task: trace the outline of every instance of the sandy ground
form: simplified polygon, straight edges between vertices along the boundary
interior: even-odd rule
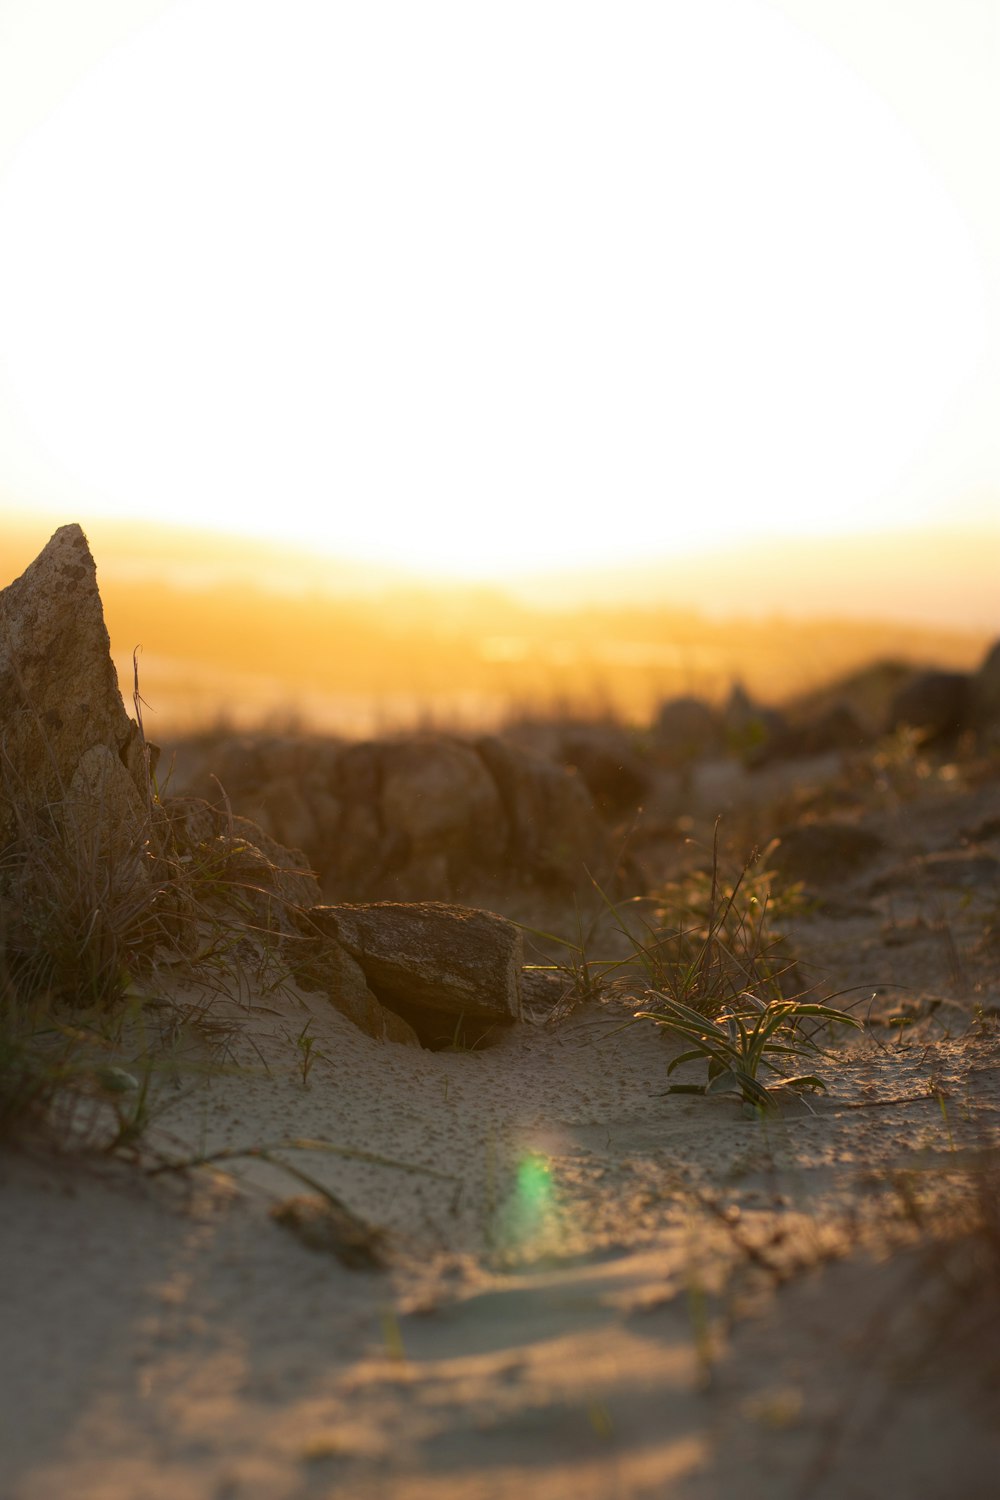
[[[431,1053],[367,1040],[315,995],[251,995],[224,1062],[205,1076],[187,1058],[161,1087],[144,1168],[228,1149],[271,1148],[268,1160],[242,1155],[191,1171],[159,1172],[22,1145],[0,1153],[1,1500],[515,1500],[637,1500],[641,1497],[993,1497],[1000,1486],[1000,1242],[961,1232],[1000,1182],[1000,894],[989,861],[1000,855],[997,780],[969,785],[937,781],[903,809],[871,804],[863,816],[886,836],[886,850],[789,927],[796,952],[827,990],[865,985],[865,1010],[883,1023],[836,1047],[822,1067],[829,1093],[762,1121],[730,1098],[663,1097],[671,1045],[647,1023],[627,1025],[636,1002],[626,993],[515,1029],[488,1051]],[[380,1263],[350,1269],[331,1250],[329,1221],[300,1202],[325,1203],[275,1160],[306,1173],[379,1234],[363,1244]],[[307,1079],[297,1039],[307,1021],[314,1048]]]

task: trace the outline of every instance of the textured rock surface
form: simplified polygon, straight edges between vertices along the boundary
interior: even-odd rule
[[[146,848],[150,825],[149,804],[141,797],[129,772],[114,751],[103,745],[93,745],[80,757],[62,805],[76,842],[80,858],[93,866],[100,864],[106,868],[107,890],[112,901],[119,899],[138,883],[148,885],[151,878]]]
[[[506,867],[540,881],[573,886],[586,879],[587,870],[602,879],[607,879],[608,837],[581,778],[572,771],[499,738],[486,737],[476,742],[477,750],[494,779],[506,813],[509,831],[506,858]]]
[[[497,788],[478,755],[470,746],[450,740],[417,738],[385,746],[382,757],[381,811],[385,826],[407,845],[411,862],[437,858],[456,862],[460,869],[476,858],[490,869],[503,856],[506,843],[503,808]]]
[[[329,935],[310,934],[308,925],[304,923],[302,940],[288,947],[287,951],[297,983],[304,989],[325,994],[337,1010],[347,1017],[362,1031],[378,1040],[394,1041],[406,1045],[420,1045],[416,1032],[402,1017],[383,1006],[370,989],[360,965]]]
[[[488,738],[472,742],[441,734],[346,744],[321,740],[235,739],[200,750],[200,763],[188,767],[186,777],[190,790],[220,806],[220,784],[230,806],[250,817],[276,839],[302,849],[328,895],[335,899],[450,900],[528,882],[554,883],[573,888],[586,883],[587,868],[606,876],[612,859],[609,836],[581,776],[560,764],[509,743]]]
[[[382,889],[402,898],[443,897],[462,891],[472,876],[496,876],[508,842],[505,814],[497,788],[483,762],[469,745],[446,737],[418,736],[398,741],[363,743],[344,749],[337,766],[333,792],[343,811],[334,848],[316,851],[331,887],[364,893]]]
[[[411,1021],[424,1041],[446,1041],[460,1020],[507,1024],[522,1018],[519,983],[523,959],[521,933],[514,924],[492,913],[438,903],[381,903],[317,907],[309,916],[316,929],[346,951],[361,968],[368,986],[382,1002]]]
[[[244,882],[249,891],[259,888],[289,910],[308,910],[322,899],[320,888],[304,854],[299,849],[290,849],[279,843],[250,818],[232,815],[202,799],[191,797],[164,798],[160,810],[169,824],[171,836],[178,847],[188,850],[207,865],[215,865],[228,880]],[[294,925],[287,919],[274,924],[285,930],[293,930]]]
[[[15,833],[14,808],[37,809],[64,799],[85,755],[99,746],[119,759],[135,789],[145,797],[145,765],[140,736],[126,713],[119,690],[92,557],[84,534],[77,524],[61,527],[26,571],[0,593],[0,724],[3,736],[3,763],[0,767],[0,844],[8,842]],[[91,774],[85,770],[77,784],[78,793]],[[102,772],[102,786],[111,784]]]

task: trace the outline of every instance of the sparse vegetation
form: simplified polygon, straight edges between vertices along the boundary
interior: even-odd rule
[[[776,911],[791,914],[802,907],[802,886],[794,884],[778,897],[772,893],[776,883],[754,850],[727,890],[722,874],[720,850],[720,820],[715,821],[710,867],[697,869],[684,879],[671,882],[660,893],[654,922],[644,922],[634,951],[650,989],[702,1015],[715,1014],[723,1003],[735,1002],[750,989],[762,1000],[785,1000],[789,986],[798,984],[794,961],[783,938],[770,932],[770,918]]]
[[[674,881],[659,894],[653,919],[643,916],[644,901],[615,904],[596,885],[604,910],[628,948],[623,957],[599,959],[592,955],[598,916],[585,925],[577,907],[577,936],[570,940],[529,929],[534,937],[556,945],[566,955],[557,962],[531,967],[560,977],[575,1003],[598,998],[612,986],[627,997],[644,983],[643,1004],[634,1019],[648,1020],[685,1045],[685,1050],[668,1064],[668,1075],[687,1062],[703,1061],[708,1069],[705,1082],[672,1084],[667,1093],[708,1094],[736,1092],[753,1107],[772,1107],[781,1091],[825,1088],[816,1072],[788,1074],[789,1061],[823,1056],[816,1031],[840,1025],[858,1028],[861,1024],[846,1011],[817,1001],[800,988],[797,967],[784,939],[769,932],[768,917],[775,908],[791,914],[805,906],[801,885],[792,885],[776,902],[771,895],[772,877],[752,854],[728,888],[721,877],[718,819],[715,825],[710,869],[696,869],[687,879]]]
[[[185,1046],[207,1047],[215,1057],[225,1049],[233,1024],[212,1017],[213,1000],[281,986],[289,972],[266,912],[279,897],[239,873],[240,841],[234,838],[188,843],[166,814],[151,781],[141,823],[125,836],[110,802],[67,795],[41,811],[27,812],[8,764],[2,789],[17,814],[16,836],[0,857],[0,1134],[44,1117],[63,1139],[71,1135],[115,1149],[134,1143],[149,1120],[154,1080],[159,1069],[173,1067]],[[174,999],[179,979],[200,998]],[[306,1053],[304,1076],[313,1059]]]
[[[771,1107],[781,1091],[825,1088],[816,1072],[787,1074],[789,1062],[823,1055],[814,1035],[804,1033],[803,1026],[861,1025],[845,1011],[811,1000],[805,992],[788,995],[789,979],[797,979],[796,967],[782,938],[769,936],[767,915],[774,906],[767,872],[755,872],[756,857],[751,855],[728,892],[720,881],[719,825],[716,821],[711,868],[689,883],[680,907],[682,924],[667,934],[650,928],[648,941],[637,949],[650,980],[643,1007],[635,1018],[650,1020],[686,1047],[668,1066],[668,1075],[687,1062],[703,1061],[708,1069],[705,1082],[672,1084],[667,1093],[708,1094],[736,1092],[752,1107]],[[793,886],[778,905],[789,912],[802,905],[802,886]]]
[[[648,1019],[687,1045],[685,1050],[668,1064],[667,1073],[690,1061],[703,1061],[707,1067],[706,1082],[673,1084],[666,1092],[709,1095],[736,1091],[751,1107],[771,1108],[782,1090],[801,1091],[826,1088],[822,1078],[814,1073],[786,1075],[782,1070],[790,1061],[823,1055],[814,1038],[803,1033],[804,1022],[858,1027],[860,1023],[848,1014],[833,1007],[797,1000],[764,1000],[746,990],[713,1018],[693,1010],[670,997],[650,991],[647,996],[647,1008],[637,1013],[637,1019]],[[774,1075],[764,1082],[760,1076],[763,1069]]]

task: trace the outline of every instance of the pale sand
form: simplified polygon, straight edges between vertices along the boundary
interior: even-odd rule
[[[1,1499],[13,1500],[634,1500],[658,1497],[993,1497],[1000,1489],[1000,1266],[953,1297],[928,1257],[929,1230],[914,1245],[891,1174],[905,1169],[912,1194],[951,1194],[955,1221],[985,1171],[999,1178],[1000,1050],[995,1025],[974,1026],[974,997],[948,991],[943,943],[884,930],[884,910],[867,919],[808,917],[795,938],[847,983],[886,967],[919,998],[944,993],[945,1003],[898,1041],[884,1031],[825,1065],[831,1097],[762,1124],[729,1099],[662,1098],[669,1047],[647,1024],[628,1026],[629,1000],[579,1009],[555,1027],[524,1025],[487,1052],[435,1054],[367,1040],[317,996],[258,997],[244,1018],[228,1071],[204,1079],[187,1064],[164,1090],[149,1142],[168,1156],[312,1137],[386,1158],[397,1166],[302,1150],[283,1153],[388,1236],[385,1270],[349,1270],[271,1220],[273,1202],[308,1189],[264,1163],[243,1158],[211,1171],[148,1178],[131,1165],[52,1157],[37,1147],[0,1152]],[[984,912],[955,904],[950,937],[969,952],[964,981],[987,1000],[996,953],[974,964]],[[804,1265],[776,1292],[743,1243],[761,1245],[773,1266]],[[309,1016],[317,1056],[305,1087],[295,1040]]]
[[[915,1392],[871,1371],[873,1356],[893,1353],[880,1323],[895,1313],[909,1258],[873,1270],[865,1257],[803,1277],[731,1334],[700,1324],[700,1292],[729,1283],[729,1299],[748,1293],[745,1260],[725,1227],[699,1215],[691,1190],[702,1186],[741,1210],[739,1229],[765,1238],[778,1215],[788,1226],[794,1253],[809,1259],[839,1241],[853,1209],[891,1212],[884,1188],[859,1202],[858,1182],[894,1166],[945,1162],[950,1143],[937,1103],[843,1111],[828,1103],[761,1128],[729,1101],[662,1100],[664,1045],[638,1026],[613,1034],[610,1018],[584,1012],[556,1033],[520,1032],[486,1054],[429,1054],[373,1043],[313,1002],[319,1059],[304,1090],[278,1016],[254,1026],[271,1069],[217,1079],[160,1116],[156,1137],[179,1151],[313,1136],[451,1174],[447,1180],[333,1156],[287,1153],[391,1237],[388,1271],[349,1271],[270,1222],[269,1202],[301,1187],[260,1164],[236,1163],[233,1180],[171,1181],[8,1154],[3,1157],[4,1421],[0,1493],[13,1500],[55,1497],[518,1496],[792,1495],[815,1463],[830,1473],[830,1495],[903,1493],[926,1495],[987,1494],[1000,1443],[951,1371],[942,1379],[932,1350]],[[952,1134],[995,1137],[998,1089],[995,1041],[941,1042],[906,1066],[870,1057],[836,1069],[840,1099],[915,1093],[931,1065],[939,1084],[962,1091],[977,1074],[973,1103]],[[863,1379],[872,1383],[856,1410],[848,1401]]]

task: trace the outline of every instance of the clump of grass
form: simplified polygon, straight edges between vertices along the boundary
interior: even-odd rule
[[[712,1018],[689,1008],[669,996],[649,992],[650,1006],[636,1013],[636,1019],[649,1019],[689,1046],[668,1064],[668,1076],[678,1067],[690,1061],[703,1061],[708,1069],[705,1082],[671,1085],[666,1092],[705,1095],[734,1092],[755,1108],[773,1107],[782,1090],[824,1089],[822,1077],[814,1073],[785,1074],[782,1070],[789,1061],[823,1055],[814,1037],[801,1031],[803,1022],[860,1026],[855,1018],[836,1008],[803,1000],[772,1000],[765,1001],[747,990]],[[762,1069],[773,1075],[766,1083],[761,1077]]]
[[[46,995],[79,1008],[112,1005],[128,990],[137,956],[155,944],[167,878],[155,868],[147,829],[124,849],[114,849],[98,819],[78,821],[65,815],[61,806],[19,815],[17,837],[0,861],[5,901],[4,931],[0,935],[6,960],[9,987],[21,995]]]
[[[241,840],[221,837],[194,842],[169,817],[150,774],[123,819],[121,806],[100,786],[86,794],[64,790],[51,804],[35,808],[9,763],[0,762],[0,792],[17,819],[13,839],[0,853],[0,1135],[32,1121],[44,1121],[62,1140],[71,1135],[114,1148],[135,1142],[148,1122],[157,1055],[176,1060],[181,1037],[225,1046],[233,1030],[207,1014],[217,997],[238,998],[254,985],[280,986],[290,974],[273,918],[280,896],[240,863]],[[179,980],[196,989],[200,1000],[174,1003],[169,997]]]
[[[311,1017],[303,1027],[296,1040],[296,1045],[300,1058],[300,1069],[303,1087],[309,1088],[309,1075],[316,1061],[325,1058],[325,1054],[317,1047],[315,1038],[309,1034],[312,1023]]]
[[[770,932],[770,919],[776,909],[769,872],[762,868],[756,851],[746,860],[730,888],[723,882],[719,848],[720,823],[716,820],[710,869],[696,872],[663,891],[655,921],[643,920],[634,936],[634,958],[644,974],[648,988],[682,1007],[706,1016],[718,1013],[724,1004],[736,1004],[748,990],[767,1001],[784,1001],[789,984],[796,985],[795,965],[783,938]],[[801,887],[792,887],[781,897],[780,908],[787,915],[801,903]]]
[[[522,925],[523,931],[557,949],[557,956],[548,963],[526,966],[562,979],[568,996],[578,1002],[599,997],[610,989],[641,985],[703,1015],[716,1014],[724,1001],[735,1001],[748,989],[776,1000],[786,999],[789,989],[799,987],[794,960],[783,938],[770,933],[769,920],[776,909],[787,915],[802,906],[801,886],[788,887],[777,903],[771,893],[772,878],[753,852],[728,889],[722,876],[717,820],[710,865],[666,886],[655,899],[654,916],[647,916],[651,897],[615,902],[593,881],[600,911],[586,924],[577,908],[575,935],[570,939]],[[597,957],[594,950],[601,921],[613,928],[618,957]]]
[[[644,1008],[636,1013],[636,1019],[649,1019],[687,1046],[668,1066],[668,1075],[686,1062],[703,1061],[707,1075],[703,1082],[671,1085],[667,1093],[708,1094],[735,1092],[754,1108],[772,1107],[781,1092],[824,1089],[824,1082],[816,1072],[787,1072],[788,1066],[823,1055],[815,1032],[835,1025],[860,1026],[847,1012],[811,999],[808,991],[785,992],[798,984],[796,966],[781,937],[771,937],[768,918],[773,908],[769,875],[758,870],[756,853],[748,859],[728,891],[720,877],[719,822],[715,822],[711,869],[689,887],[679,926],[667,933],[650,928],[649,939],[636,949],[650,982]],[[795,887],[782,898],[782,909],[794,910],[801,900],[801,890]]]
[[[601,912],[586,921],[576,901],[573,937],[565,937],[521,923],[517,924],[525,934],[551,956],[549,962],[525,964],[526,972],[547,975],[563,985],[561,1010],[599,998],[606,990],[613,976],[622,972],[635,958],[634,950],[625,959],[597,958],[592,954]],[[619,909],[607,902],[617,919]]]
[[[776,909],[786,914],[802,908],[801,886],[790,887],[776,902],[771,895],[771,877],[754,852],[730,884],[722,878],[718,820],[715,826],[710,867],[675,883],[662,892],[653,918],[644,915],[648,900],[614,904],[594,882],[605,912],[628,949],[622,958],[597,959],[591,954],[596,921],[586,930],[578,917],[578,936],[573,941],[538,932],[533,935],[561,945],[565,956],[553,964],[532,966],[561,976],[575,1000],[594,999],[614,988],[634,995],[641,986],[645,1002],[633,1019],[650,1020],[686,1045],[669,1065],[668,1075],[684,1063],[703,1061],[707,1067],[704,1082],[671,1084],[667,1093],[708,1094],[735,1092],[756,1109],[773,1106],[781,1092],[824,1088],[823,1079],[814,1071],[789,1071],[789,1065],[822,1056],[816,1033],[835,1025],[860,1026],[849,1013],[814,999],[801,985],[795,960],[783,938],[770,932],[770,917]]]

